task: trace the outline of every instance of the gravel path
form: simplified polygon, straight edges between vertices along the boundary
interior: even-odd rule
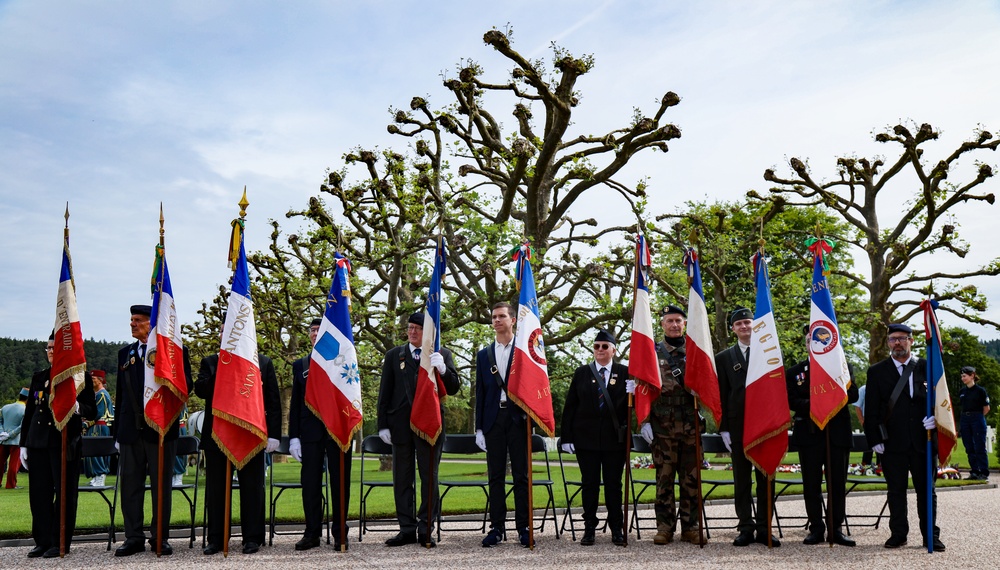
[[[643,532],[641,540],[631,534],[627,549],[611,545],[610,535],[598,533],[596,546],[582,547],[567,534],[556,539],[549,523],[544,533],[536,533],[537,546],[533,552],[510,543],[491,549],[480,548],[481,533],[477,530],[444,533],[439,547],[429,550],[413,545],[389,549],[382,544],[388,532],[370,532],[360,544],[354,527],[348,552],[340,554],[327,545],[307,552],[295,552],[292,547],[298,536],[276,536],[274,545],[252,555],[241,554],[238,538],[231,543],[233,551],[227,559],[220,554],[209,557],[201,554],[199,539],[191,550],[183,539],[172,539],[175,555],[158,559],[151,552],[118,559],[105,550],[104,543],[75,543],[70,554],[63,560],[26,559],[29,546],[19,545],[0,548],[0,568],[109,568],[222,567],[277,570],[341,567],[352,568],[566,568],[637,568],[745,568],[764,565],[786,568],[846,567],[875,568],[892,567],[929,568],[947,565],[954,568],[993,567],[997,558],[995,542],[990,538],[992,530],[1000,528],[1000,492],[993,486],[938,491],[939,523],[947,552],[929,555],[921,545],[913,494],[909,498],[910,533],[908,546],[893,551],[882,546],[889,535],[886,517],[879,528],[852,527],[852,535],[859,545],[855,548],[801,545],[805,529],[785,527],[782,547],[769,550],[760,544],[738,549],[730,545],[736,531],[714,531],[705,548],[680,542],[661,547],[652,544],[652,532]],[[851,495],[848,500],[848,514],[877,514],[885,499],[882,493]],[[777,503],[782,516],[805,515],[800,496]],[[732,503],[708,505],[709,516],[732,516]]]

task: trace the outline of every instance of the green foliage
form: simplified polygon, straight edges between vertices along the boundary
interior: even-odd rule
[[[20,389],[29,385],[31,378],[36,372],[49,368],[45,353],[46,342],[38,340],[27,340],[0,338],[0,406],[16,399]],[[106,372],[111,392],[114,388],[114,380],[117,369],[117,351],[127,343],[91,340],[84,340],[84,350],[87,357],[88,370],[101,370]]]
[[[960,371],[963,366],[972,366],[977,369],[978,384],[985,388],[993,405],[987,421],[1000,417],[1000,405],[996,404],[1000,401],[1000,363],[987,353],[982,343],[968,331],[959,327],[942,327],[943,360],[948,385],[953,404],[953,410],[956,415],[956,426],[958,422],[958,414],[962,411],[958,404],[958,396],[960,389],[964,386],[960,378]]]

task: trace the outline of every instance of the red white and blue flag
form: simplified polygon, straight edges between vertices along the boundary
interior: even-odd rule
[[[758,252],[753,258],[756,289],[756,305],[749,351],[749,358],[745,399],[744,447],[747,458],[758,468],[769,476],[774,474],[788,447],[788,429],[791,425],[782,355],[773,310],[767,266],[762,253]]]
[[[516,278],[520,285],[520,293],[516,328],[514,358],[508,380],[508,392],[511,400],[521,407],[546,433],[550,437],[554,437],[555,429],[555,421],[542,332],[535,286],[530,263],[531,249],[526,242],[513,253],[513,259],[517,262]]]
[[[630,342],[628,372],[637,382],[635,393],[635,406],[638,424],[644,423],[649,414],[652,403],[660,396],[662,385],[655,345],[655,335],[652,324],[648,284],[648,270],[652,263],[651,252],[643,235],[636,235],[635,290],[633,312],[632,333]]]
[[[241,231],[238,257],[224,325],[213,397],[213,438],[230,461],[239,469],[265,447],[267,437],[261,372],[259,366],[256,331],[244,242]]]
[[[413,403],[411,408],[410,421],[411,428],[417,436],[434,445],[442,432],[443,424],[441,413],[441,402],[447,395],[443,382],[437,370],[430,362],[431,354],[440,351],[440,321],[442,281],[447,268],[447,252],[442,239],[439,237],[434,259],[434,264],[424,316],[423,335],[418,373]]]
[[[57,297],[56,314],[54,326],[54,344],[52,365],[50,369],[50,406],[57,429],[61,431],[74,413],[77,396],[84,388],[86,369],[86,361],[83,338],[81,331],[67,234],[64,240],[64,246]]]
[[[721,422],[722,413],[718,379],[706,305],[704,297],[698,255],[694,248],[689,248],[683,259],[688,271],[689,284],[688,318],[686,332],[685,387],[700,400],[703,405],[710,410],[717,425]]]
[[[350,261],[336,252],[334,273],[325,311],[311,355],[308,379],[305,396],[305,404],[324,424],[331,438],[346,452],[350,446],[353,435],[362,427],[362,399],[359,369],[350,316],[351,294],[349,281]]]
[[[152,279],[153,294],[149,333],[147,343],[147,352],[143,396],[144,414],[147,424],[161,435],[165,434],[180,414],[188,398],[188,381],[185,375],[182,338],[163,246],[157,244]]]
[[[814,255],[814,265],[811,304],[810,324],[808,334],[810,399],[810,416],[820,429],[824,429],[829,421],[847,404],[847,391],[851,384],[850,373],[844,352],[828,282],[824,254],[832,251],[833,244],[823,239],[812,238],[807,242]]]
[[[927,368],[927,380],[933,384],[933,412],[937,425],[939,465],[947,465],[948,460],[956,444],[957,434],[950,396],[943,365],[941,336],[936,316],[937,300],[925,300],[920,303],[924,313],[924,320],[927,342],[926,354]]]

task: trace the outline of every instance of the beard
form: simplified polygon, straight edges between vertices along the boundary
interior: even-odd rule
[[[909,356],[909,349],[895,347],[891,349],[890,353],[892,357],[898,360],[901,360]]]

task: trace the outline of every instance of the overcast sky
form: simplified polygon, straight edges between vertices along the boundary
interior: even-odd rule
[[[190,323],[227,277],[225,256],[230,228],[244,184],[249,191],[248,249],[266,247],[272,217],[285,223],[284,212],[302,207],[348,148],[400,145],[385,133],[389,106],[405,107],[416,94],[439,106],[450,102],[440,80],[465,56],[480,62],[492,79],[506,77],[504,61],[481,41],[489,28],[513,26],[515,50],[550,62],[552,41],[576,55],[594,54],[597,66],[577,84],[584,97],[575,114],[574,133],[601,133],[627,124],[636,106],[650,114],[665,91],[676,91],[683,99],[666,117],[684,130],[666,154],[648,154],[627,171],[623,183],[650,176],[652,214],[675,211],[685,199],[737,199],[751,189],[766,190],[761,174],[771,166],[787,173],[787,157],[807,159],[816,178],[833,178],[837,155],[873,156],[891,149],[873,142],[872,135],[902,120],[932,123],[943,136],[926,151],[934,161],[947,155],[978,127],[1000,131],[1000,50],[996,46],[1000,12],[995,2],[868,1],[782,2],[711,1],[405,2],[176,2],[0,0],[0,268],[0,337],[44,338],[53,323],[65,203],[70,202],[71,245],[83,333],[89,339],[128,340],[128,305],[148,301],[153,248],[158,238],[158,207],[163,201],[172,284],[182,322]],[[956,269],[987,261],[994,250],[997,207],[975,206],[958,211],[962,234],[974,247]],[[973,281],[991,296],[990,318],[1000,321],[1000,287],[985,279]],[[914,189],[901,184],[892,190],[902,203]],[[619,212],[603,209],[608,220],[629,215],[621,202]],[[984,339],[1000,336],[996,331],[969,327]],[[1000,181],[990,181],[985,189],[1000,194]]]

